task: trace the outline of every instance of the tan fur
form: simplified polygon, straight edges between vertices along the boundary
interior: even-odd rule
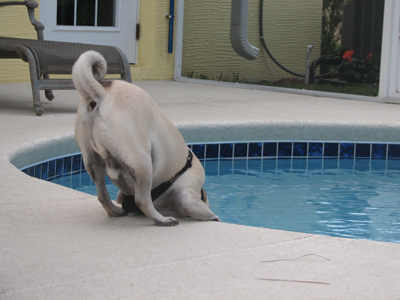
[[[150,193],[153,188],[170,179],[185,166],[188,150],[182,136],[170,120],[160,109],[146,92],[134,85],[123,81],[113,81],[105,84],[98,83],[104,78],[106,65],[104,58],[98,52],[90,51],[81,55],[75,64],[72,73],[74,84],[83,98],[79,105],[75,125],[75,136],[82,153],[86,168],[96,185],[99,200],[110,216],[120,216],[126,214],[124,210],[112,203],[105,187],[104,176],[108,176],[120,190],[119,200],[125,195],[134,195],[136,203],[146,216],[153,220],[156,225],[171,226],[179,224],[173,217],[165,217],[160,212],[172,215],[186,215],[199,220],[212,220],[219,221],[219,219],[200,198],[200,192],[205,180],[204,170],[198,159],[194,156],[193,165],[160,197],[153,204]],[[92,68],[97,76],[93,77]]]

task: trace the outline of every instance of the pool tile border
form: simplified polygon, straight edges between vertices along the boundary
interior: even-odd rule
[[[376,159],[400,159],[400,144],[390,143],[345,142],[298,141],[266,141],[262,142],[254,141],[248,142],[199,143],[187,144],[200,160],[231,159],[282,159],[305,158],[349,159],[360,158],[373,160]],[[26,174],[33,177],[45,180],[51,180],[77,173],[84,169],[84,164],[80,153],[74,153],[63,156],[54,158],[21,168],[19,169]]]

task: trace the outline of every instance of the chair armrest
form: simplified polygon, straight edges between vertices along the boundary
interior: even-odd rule
[[[10,1],[0,2],[0,7],[15,5],[24,5],[27,7],[29,18],[31,23],[34,27],[37,33],[38,40],[44,40],[43,30],[45,29],[44,25],[37,20],[34,14],[34,10],[38,7],[38,3],[35,1],[28,0],[26,1]]]

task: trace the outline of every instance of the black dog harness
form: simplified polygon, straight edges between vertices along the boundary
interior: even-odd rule
[[[174,182],[188,169],[192,166],[193,155],[192,151],[188,148],[188,154],[187,161],[184,167],[173,177],[168,181],[162,183],[155,188],[151,191],[151,196],[153,202],[155,200],[160,196],[170,187],[171,187]]]
[[[151,195],[152,201],[154,201],[170,188],[175,181],[186,171],[191,167],[192,167],[193,153],[189,148],[188,150],[188,155],[186,163],[184,167],[174,176],[169,180],[159,185],[151,191]],[[134,200],[134,195],[129,196],[125,194],[122,203],[122,208],[128,212],[132,212],[141,213],[141,210],[137,206]],[[201,200],[204,201],[204,193],[202,188],[201,193]]]

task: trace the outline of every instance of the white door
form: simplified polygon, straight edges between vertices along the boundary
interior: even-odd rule
[[[136,26],[138,18],[138,10],[139,0],[40,0],[40,21],[45,25],[44,36],[45,40],[63,41],[115,46],[120,48],[126,55],[130,63],[136,63],[137,55]]]
[[[381,63],[380,80],[379,91],[379,100],[383,102],[387,102],[400,103],[400,66],[399,68],[400,60],[400,0],[385,0],[384,25],[383,29]]]

